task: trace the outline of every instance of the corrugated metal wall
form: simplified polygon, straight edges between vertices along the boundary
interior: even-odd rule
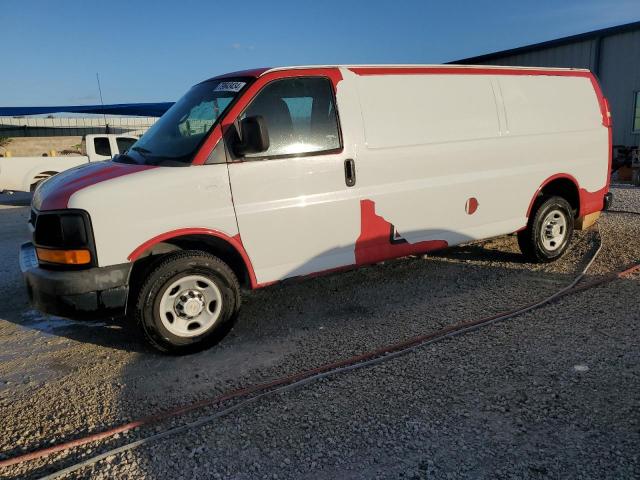
[[[635,92],[640,91],[640,29],[603,38],[601,49],[600,70],[599,76],[606,95],[609,100],[614,122],[614,144],[640,146],[640,132],[634,134],[632,131],[633,127]]]
[[[595,56],[595,46],[596,42],[593,39],[580,42],[538,50],[502,57],[495,58],[483,63],[497,65],[554,67],[565,68],[588,68],[593,70],[593,64]]]
[[[598,40],[597,38],[579,41],[573,43],[543,48],[527,52],[498,57],[477,63],[494,65],[587,68],[598,74],[603,89],[610,103],[614,124],[614,145],[640,146],[640,132],[633,134],[633,124],[635,92],[640,91],[640,29],[637,30],[605,36]],[[598,47],[600,60],[597,66]]]

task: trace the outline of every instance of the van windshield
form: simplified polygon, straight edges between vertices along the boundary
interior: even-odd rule
[[[249,83],[250,79],[240,78],[238,79],[210,80],[194,86],[181,98],[134,144],[129,148],[126,154],[115,157],[114,162],[170,166],[182,166],[190,164],[202,143],[223,113]]]

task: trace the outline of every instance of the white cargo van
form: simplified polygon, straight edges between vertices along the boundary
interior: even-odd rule
[[[149,341],[160,350],[184,353],[215,343],[229,330],[240,308],[240,287],[260,288],[285,279],[338,270],[515,232],[524,255],[532,261],[546,262],[560,257],[568,247],[574,227],[587,227],[610,201],[611,125],[606,101],[594,76],[587,70],[453,66],[325,66],[250,70],[216,77],[195,85],[124,155],[59,174],[36,190],[32,206],[33,242],[22,246],[21,263],[33,303],[40,310],[74,318],[125,312],[140,325]]]

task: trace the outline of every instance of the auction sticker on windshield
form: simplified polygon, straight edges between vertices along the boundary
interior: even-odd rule
[[[240,91],[245,84],[245,82],[241,82],[238,81],[234,82],[222,82],[215,87],[214,91],[218,92],[222,91],[227,92],[236,92]]]

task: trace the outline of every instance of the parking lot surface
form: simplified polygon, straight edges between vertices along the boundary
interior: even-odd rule
[[[637,274],[569,296],[524,315],[431,345],[372,367],[330,377],[301,388],[267,397],[209,424],[109,458],[71,474],[70,478],[356,478],[631,478],[640,476],[640,278]],[[18,246],[27,239],[28,197],[0,196],[0,427],[0,453],[5,458],[98,431],[138,417],[337,360],[450,325],[507,310],[547,296],[571,282],[602,237],[603,249],[588,275],[595,278],[640,260],[640,217],[607,213],[595,228],[575,234],[573,249],[560,261],[546,265],[523,264],[514,236],[454,248],[435,255],[397,260],[349,272],[247,292],[237,326],[221,344],[207,351],[186,357],[163,356],[150,349],[122,318],[105,323],[70,321],[42,315],[29,307],[17,262]],[[119,445],[215,411],[211,408],[42,459],[0,470],[0,478],[38,478]],[[614,187],[614,208],[640,211],[640,188]]]

